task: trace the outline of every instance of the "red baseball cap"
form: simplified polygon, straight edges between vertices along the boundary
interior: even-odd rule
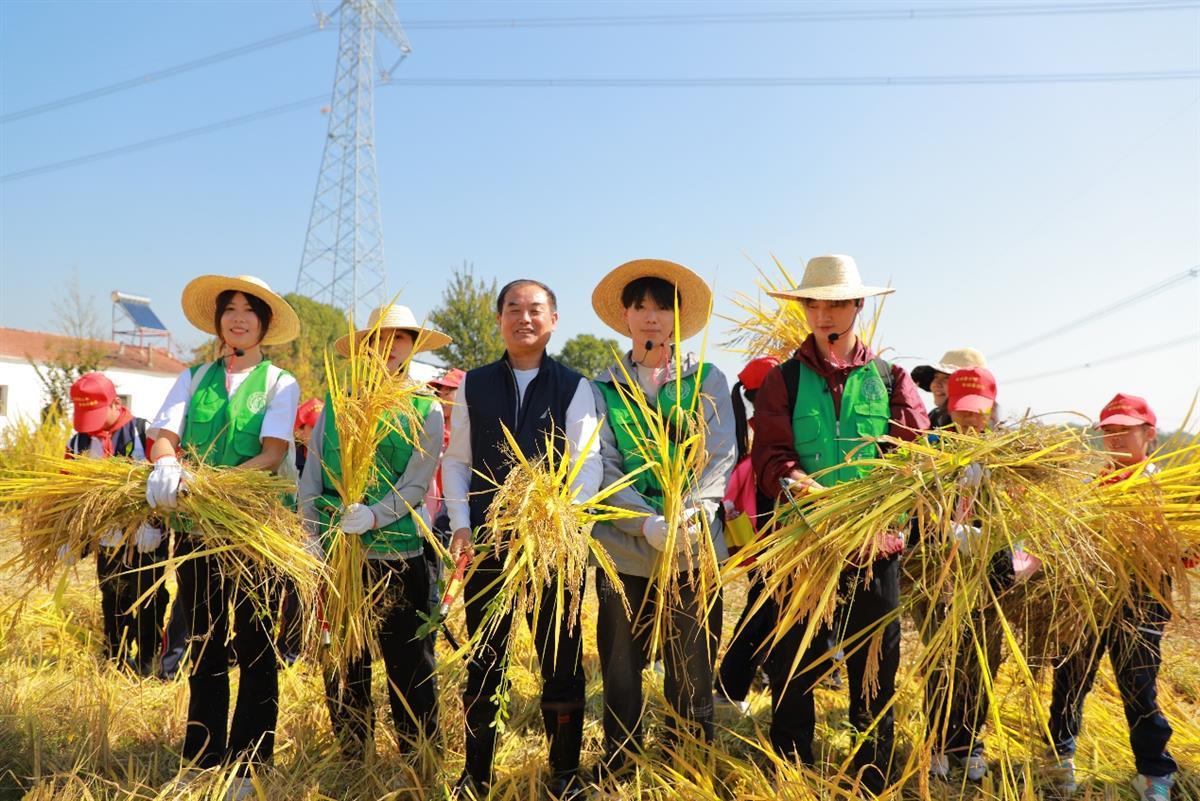
[[[74,426],[77,431],[87,434],[92,434],[103,429],[106,422],[110,405],[117,397],[114,384],[107,376],[99,372],[89,372],[82,376],[71,385],[69,396],[74,408]]]
[[[298,407],[293,428],[299,428],[302,426],[314,427],[323,409],[324,405],[322,400],[315,398],[310,398]]]
[[[771,370],[780,365],[780,360],[772,356],[754,358],[738,373],[738,379],[745,390],[756,390],[760,388],[766,376]]]
[[[1147,425],[1156,426],[1156,416],[1144,398],[1122,393],[1117,393],[1101,411],[1096,427],[1101,428],[1107,426],[1134,426]]]
[[[428,382],[430,385],[451,388],[458,388],[466,374],[464,370],[457,368],[452,368],[439,377]]]
[[[984,367],[971,367],[957,370],[950,375],[948,382],[948,395],[947,410],[986,413],[990,411],[994,405],[997,392],[997,386],[993,374]]]

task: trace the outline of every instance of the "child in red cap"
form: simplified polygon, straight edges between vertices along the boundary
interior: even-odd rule
[[[1121,611],[1119,619],[1093,639],[1088,632],[1082,632],[1080,647],[1055,668],[1050,715],[1050,731],[1058,761],[1057,771],[1061,789],[1071,793],[1076,787],[1074,764],[1076,740],[1081,728],[1084,701],[1094,681],[1102,656],[1108,652],[1129,725],[1129,737],[1138,773],[1133,784],[1142,801],[1168,801],[1178,765],[1166,749],[1173,732],[1157,702],[1157,680],[1161,659],[1161,643],[1169,611],[1148,592]],[[1119,393],[1102,409],[1097,425],[1103,436],[1104,450],[1112,454],[1112,466],[1107,481],[1125,481],[1139,468],[1146,473],[1156,472],[1156,467],[1148,458],[1156,437],[1156,416],[1142,397]]]
[[[122,531],[105,532],[100,538],[97,553],[97,572],[105,637],[105,653],[109,660],[120,660],[141,676],[153,676],[168,599],[167,590],[160,584],[155,592],[146,595],[147,590],[160,581],[167,556],[167,546],[160,523],[149,520],[135,531],[132,542],[126,542]],[[82,376],[71,386],[69,395],[74,407],[74,434],[68,442],[67,455],[71,457],[147,459],[146,420],[134,417],[119,399],[112,381],[102,373],[91,372]],[[73,562],[76,555],[63,553],[64,561]]]

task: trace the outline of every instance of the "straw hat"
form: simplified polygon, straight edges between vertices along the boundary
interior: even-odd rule
[[[449,344],[453,341],[451,337],[439,331],[420,325],[409,307],[397,304],[392,304],[375,308],[370,313],[367,326],[355,332],[354,337],[356,343],[373,332],[391,329],[407,331],[413,336],[415,343],[413,353],[436,350]],[[336,351],[344,357],[349,357],[351,336],[347,334],[338,339],[334,346]]]
[[[631,336],[626,324],[621,297],[624,288],[630,283],[640,278],[653,277],[667,281],[675,287],[680,299],[679,320],[679,339],[684,340],[702,331],[707,324],[711,312],[712,294],[708,284],[698,275],[682,265],[670,261],[657,259],[639,259],[622,264],[606,275],[598,284],[592,293],[592,306],[602,322],[624,336]]]
[[[826,255],[812,258],[807,262],[801,284],[793,289],[767,292],[772,297],[790,300],[808,299],[823,300],[851,300],[893,293],[895,289],[888,287],[863,286],[854,258],[843,255]]]
[[[911,374],[914,381],[922,390],[929,392],[932,380],[938,372],[950,376],[957,370],[970,367],[980,367],[987,368],[986,359],[980,351],[972,348],[961,348],[947,351],[942,356],[938,363],[919,366],[913,369]]]
[[[205,275],[194,279],[185,286],[182,295],[181,304],[186,317],[198,329],[206,333],[217,335],[214,325],[217,297],[223,291],[234,290],[247,294],[251,294],[268,304],[272,311],[272,319],[261,345],[274,345],[289,342],[300,334],[300,321],[295,311],[282,297],[273,292],[263,279],[248,275],[232,277],[217,275]]]

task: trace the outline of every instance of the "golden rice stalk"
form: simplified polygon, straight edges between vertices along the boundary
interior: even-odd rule
[[[0,471],[10,471],[34,468],[41,457],[60,457],[64,455],[73,429],[70,415],[52,409],[39,424],[25,417],[13,419],[0,433]],[[0,500],[0,505],[6,505],[5,501]]]
[[[712,604],[719,598],[719,572],[707,515],[698,515],[699,531],[685,525],[684,516],[689,506],[701,506],[701,500],[694,495],[693,486],[709,461],[704,420],[706,403],[714,403],[711,398],[705,399],[702,392],[694,392],[689,407],[676,406],[661,414],[656,403],[650,402],[637,379],[630,375],[619,353],[613,353],[623,379],[615,385],[635,427],[634,435],[640,457],[663,491],[663,515],[669,528],[666,543],[656,562],[652,579],[655,615],[650,640],[650,655],[658,655],[670,632],[666,630],[669,609],[677,608],[681,602],[681,582],[687,582],[695,588],[697,596]],[[676,398],[680,398],[683,378],[683,352],[679,335],[678,302],[674,311],[675,345],[671,373]]]
[[[413,399],[424,387],[406,378],[408,361],[395,376],[387,370],[388,337],[377,328],[357,340],[353,321],[347,322],[352,344],[349,358],[342,363],[327,349],[324,362],[329,395],[325,413],[333,414],[340,445],[341,475],[327,474],[327,478],[340,497],[343,508],[362,501],[368,487],[376,478],[376,451],[386,435],[395,431],[418,447],[424,421],[413,406]],[[342,533],[335,509],[333,523],[323,540],[330,576],[330,586],[326,588],[321,615],[330,635],[327,655],[339,670],[370,647],[378,611],[373,607],[380,587],[366,587],[363,572],[367,554],[360,536]]]
[[[728,299],[741,311],[737,316],[719,315],[734,325],[722,347],[753,357],[774,356],[782,361],[788,359],[811,333],[802,305],[798,302],[774,298],[766,293],[791,289],[799,284],[778,258],[771,256],[780,276],[773,277],[756,265],[759,277],[756,281],[759,291],[755,296],[739,292]],[[858,335],[865,344],[875,350],[879,324],[886,295],[875,299],[871,315],[863,319]]]
[[[639,516],[634,512],[606,504],[608,498],[633,483],[630,475],[582,500],[574,484],[584,460],[567,458],[562,437],[546,437],[544,456],[532,460],[525,456],[507,426],[503,428],[513,467],[494,496],[487,513],[486,537],[479,550],[490,550],[502,564],[496,596],[475,636],[482,639],[512,613],[530,613],[535,631],[546,592],[553,595],[554,654],[557,650],[563,624],[570,629],[578,626],[586,571],[591,557],[619,589],[615,565],[605,549],[589,535],[593,523]],[[595,430],[588,442],[580,444],[580,454],[589,451],[599,433]]]
[[[62,567],[60,552],[78,555],[97,548],[100,535],[113,530],[124,532],[120,547],[133,548],[132,533],[155,513],[146,504],[146,484],[152,465],[120,458],[95,459],[43,457],[33,469],[0,471],[0,494],[20,506],[14,533],[21,549],[10,565],[32,578],[30,587],[49,581]],[[295,583],[302,597],[313,598],[322,572],[320,563],[304,550],[305,537],[295,513],[285,503],[285,497],[295,489],[290,481],[264,472],[210,467],[189,464],[185,488],[178,496],[178,514],[192,522],[196,550],[180,559],[211,555],[219,561],[225,576],[251,590],[264,581],[286,577]]]

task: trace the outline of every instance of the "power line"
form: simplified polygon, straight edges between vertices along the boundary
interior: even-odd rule
[[[327,18],[320,22],[179,64],[150,72],[139,76],[6,114],[0,116],[0,125],[34,116],[173,77],[227,60],[296,40],[324,29]]]
[[[1200,70],[1148,72],[986,75],[797,77],[691,78],[442,78],[390,80],[384,86],[422,88],[794,88],[840,86],[855,87],[985,85],[1001,85],[1200,80]],[[316,95],[240,116],[115,148],[0,175],[0,184],[44,174],[191,138],[300,109],[324,99],[327,95]]]
[[[1045,340],[1062,334],[1113,313],[1125,307],[1145,300],[1187,280],[1200,276],[1200,264],[1158,283],[1127,296],[1113,303],[1089,313],[1075,320],[1031,338],[993,354],[992,359],[997,359],[1035,345],[1042,344]]]
[[[1068,2],[1015,5],[992,5],[976,6],[958,5],[853,9],[820,9],[751,13],[703,13],[681,14],[469,19],[431,19],[406,21],[407,29],[445,30],[590,27],[615,27],[701,25],[767,24],[818,22],[912,20],[1038,16],[1059,16],[1187,10],[1200,7],[1195,0],[1151,0],[1147,2]]]
[[[405,24],[407,29],[440,30],[517,29],[665,26],[742,25],[853,21],[916,21],[940,19],[1039,16],[1063,16],[1189,10],[1200,8],[1198,0],[1116,0],[1112,2],[1064,2],[1016,5],[888,7],[861,9],[817,9],[753,13],[702,13],[663,15],[640,15],[416,20]],[[324,29],[336,10],[316,23],[80,93],[1,115],[0,125],[38,115],[177,76],[181,74],[302,38]]]
[[[1119,354],[1068,367],[1051,370],[1014,379],[1006,379],[1005,384],[1021,383],[1091,368],[1132,358],[1156,351],[1166,350],[1192,342],[1200,342],[1200,334],[1193,333],[1178,338],[1157,343]]]

